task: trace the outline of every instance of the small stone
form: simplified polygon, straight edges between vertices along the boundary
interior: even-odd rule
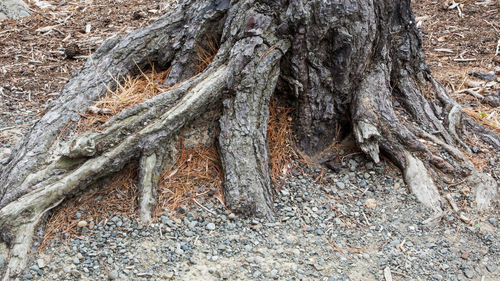
[[[467,268],[463,270],[465,276],[470,279],[474,277],[474,271],[468,268]]]
[[[208,223],[206,227],[208,231],[209,229],[210,231],[215,230],[216,227],[214,223]]]
[[[398,245],[402,243],[398,240],[394,240],[390,242],[389,245],[389,246],[393,247]]]
[[[363,204],[366,208],[373,209],[375,209],[377,207],[377,203],[375,199],[374,198],[370,198],[366,200],[365,201]]]
[[[228,216],[228,217],[230,220],[234,220],[236,217],[237,216],[233,213],[230,213]]]
[[[269,276],[271,278],[276,278],[278,274],[278,270],[274,269],[270,271]]]
[[[492,264],[488,264],[487,266],[486,264],[486,268],[489,272],[493,273],[496,269],[496,266]]]
[[[108,276],[109,280],[114,280],[118,279],[119,276],[117,275],[119,275],[117,270],[113,270],[109,272]]]
[[[46,265],[45,260],[41,258],[40,258],[36,260],[37,266],[40,268],[44,268]],[[0,263],[0,267],[1,269],[1,265]]]
[[[74,277],[79,279],[81,277],[81,273],[79,271],[75,270],[73,270],[72,272],[71,270],[71,275]]]
[[[24,280],[32,280],[34,278],[33,275],[28,273],[29,274],[25,274],[23,277]]]
[[[336,184],[338,188],[343,189],[345,188],[345,183],[341,182],[337,182]]]
[[[64,49],[64,53],[65,53],[67,59],[73,59],[74,57],[79,55],[81,51],[79,47],[76,43],[71,43]]]
[[[82,215],[80,212],[77,212],[75,215],[76,218],[79,219],[83,216]]]
[[[63,269],[64,272],[67,273],[71,272],[71,269],[73,269],[69,266],[64,266]]]
[[[76,257],[74,257],[73,259],[72,257],[72,262],[77,265],[78,264],[80,264],[80,260]]]
[[[87,226],[89,224],[84,220],[80,221],[79,221],[77,225],[78,227],[82,228]]]

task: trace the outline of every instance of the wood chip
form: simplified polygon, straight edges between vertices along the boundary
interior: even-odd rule
[[[387,266],[384,270],[384,276],[386,281],[391,281],[393,280],[390,268],[388,267]]]
[[[434,51],[438,52],[453,53],[454,53],[454,51],[450,49],[442,48],[437,48],[439,49],[434,49]]]
[[[476,61],[476,59],[474,58],[458,58],[453,60],[456,62],[467,62]]]
[[[455,201],[451,195],[451,194],[447,193],[449,194],[446,194],[445,198],[447,199],[451,206],[454,212],[458,213],[459,211],[459,209]]]

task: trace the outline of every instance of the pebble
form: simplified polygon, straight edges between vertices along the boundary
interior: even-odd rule
[[[474,271],[472,269],[468,268],[467,268],[463,270],[465,276],[470,279],[474,277]]]
[[[40,258],[36,260],[37,266],[42,269],[43,268],[46,266],[46,263],[44,259]]]
[[[77,225],[79,228],[82,228],[87,226],[88,225],[87,221],[83,220],[81,221],[79,221]]]
[[[373,198],[368,198],[368,200],[367,198],[363,204],[365,207],[371,209],[375,209],[377,207],[377,203],[375,199]]]
[[[216,227],[214,223],[208,223],[206,226],[207,230],[211,230],[209,231],[215,230]]]
[[[109,280],[114,280],[118,279],[119,275],[119,274],[117,270],[113,270],[109,272],[108,276]]]
[[[496,268],[496,266],[492,264],[487,264],[486,267],[487,270],[492,273],[495,272]]]

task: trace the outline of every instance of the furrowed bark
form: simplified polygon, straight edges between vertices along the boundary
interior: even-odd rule
[[[242,72],[243,78],[236,88],[234,96],[225,100],[223,115],[220,121],[219,149],[224,170],[224,189],[227,207],[236,212],[244,214],[254,214],[261,217],[272,217],[274,212],[272,201],[273,195],[269,173],[268,147],[266,138],[269,115],[268,109],[270,98],[274,90],[279,73],[279,60],[282,54],[281,50],[273,50],[271,46],[265,45],[260,37],[249,39],[256,42],[254,60],[247,65]]]
[[[224,109],[220,121],[219,148],[224,174],[224,193],[226,206],[238,213],[269,218],[273,216],[273,195],[269,173],[269,164],[266,134],[269,115],[268,110],[270,98],[274,91],[279,74],[279,61],[288,48],[288,41],[276,38],[277,20],[276,16],[268,5],[256,6],[250,6],[250,2],[242,1],[240,5],[233,6],[227,22],[231,25],[231,32],[244,39],[234,44],[232,54],[238,54],[240,67],[234,81],[230,81],[228,96],[223,102]],[[222,37],[231,35],[226,33]]]

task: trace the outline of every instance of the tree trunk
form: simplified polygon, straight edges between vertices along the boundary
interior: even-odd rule
[[[16,276],[25,265],[35,226],[42,215],[69,197],[135,161],[139,165],[140,219],[147,223],[154,207],[158,175],[171,143],[181,130],[208,111],[220,108],[218,147],[223,166],[225,205],[235,212],[269,218],[273,216],[273,191],[269,175],[268,150],[266,136],[270,96],[276,92],[295,107],[295,131],[300,149],[313,159],[327,161],[331,145],[351,134],[362,151],[378,163],[382,153],[401,169],[405,180],[420,201],[437,213],[432,219],[440,218],[442,201],[437,187],[445,177],[467,177],[476,183],[478,208],[487,209],[498,199],[497,185],[492,177],[477,170],[467,158],[469,149],[463,138],[475,133],[496,152],[500,146],[499,136],[470,119],[432,76],[423,59],[422,45],[408,0],[390,0],[354,2],[289,0],[275,1],[185,0],[152,25],[127,35],[107,40],[63,88],[59,98],[18,144],[0,174],[0,235],[10,248],[9,262],[4,271],[4,281]],[[149,62],[162,69],[172,67],[167,83],[171,88],[151,99],[122,111],[96,130],[78,134],[63,129],[86,111],[124,76],[136,74],[139,68],[145,69]],[[220,47],[210,65],[198,75],[192,66],[196,61],[196,47],[210,38],[216,38]]]

